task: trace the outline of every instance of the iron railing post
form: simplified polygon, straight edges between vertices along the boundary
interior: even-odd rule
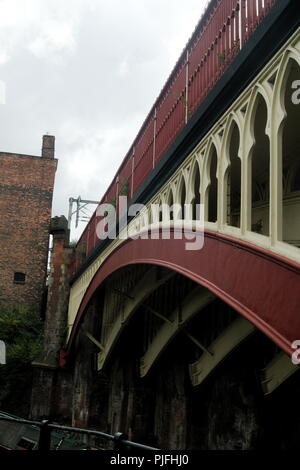
[[[127,440],[127,435],[123,433],[119,432],[118,432],[114,434],[114,450],[117,451],[124,450],[124,447],[123,440]]]
[[[40,433],[39,437],[38,450],[41,451],[48,451],[50,450],[51,436],[51,430],[49,427],[49,421],[47,420],[43,420],[40,427]]]

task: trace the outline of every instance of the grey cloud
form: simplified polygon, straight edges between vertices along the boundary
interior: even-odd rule
[[[40,155],[41,137],[46,132],[56,135],[56,154],[59,160],[54,197],[53,214],[66,214],[68,209],[68,197],[80,195],[85,198],[100,199],[158,94],[199,18],[205,2],[198,0],[172,0],[112,0],[108,2],[103,0],[46,0],[41,1],[29,0],[28,24],[23,24],[22,16],[16,18],[16,24],[6,24],[2,32],[3,18],[0,22],[0,38],[11,34],[12,40],[0,46],[0,57],[10,56],[8,60],[0,62],[0,78],[6,85],[6,105],[0,105],[0,150]],[[10,0],[14,6],[23,4],[22,0]],[[52,36],[49,28],[51,22],[54,28]],[[60,28],[65,24],[66,34]]]

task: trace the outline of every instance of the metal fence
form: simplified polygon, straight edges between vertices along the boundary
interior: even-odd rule
[[[51,443],[51,437],[53,432],[61,432],[60,437],[67,433],[84,435],[85,436],[92,436],[103,439],[111,442],[113,450],[120,451],[124,451],[130,449],[130,448],[140,450],[159,450],[159,449],[131,441],[127,437],[125,433],[118,432],[113,435],[94,430],[85,429],[62,425],[54,424],[47,420],[39,421],[33,421],[4,415],[0,416],[0,421],[3,421],[22,425],[26,425],[34,427],[39,431],[39,435],[37,445],[32,449],[44,452],[51,450],[57,450],[60,448],[59,444],[63,439],[58,440],[58,444],[54,447]],[[1,446],[1,435],[0,437],[0,448]],[[95,448],[95,450],[102,450],[99,448]],[[89,446],[85,447],[87,451]],[[84,446],[80,449],[83,450]]]

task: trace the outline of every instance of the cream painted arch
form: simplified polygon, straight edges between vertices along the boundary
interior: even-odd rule
[[[244,121],[240,115],[236,111],[232,111],[226,120],[223,138],[222,141],[221,149],[220,170],[219,174],[222,179],[227,169],[230,164],[229,150],[230,144],[233,128],[234,122],[237,126],[239,131],[239,135],[242,136]],[[241,138],[240,138],[238,156],[242,161],[242,147]]]
[[[255,84],[252,90],[248,104],[243,125],[243,132],[241,133],[242,147],[242,158],[246,162],[249,160],[251,152],[255,144],[254,127],[255,120],[256,116],[256,111],[258,104],[259,94],[265,102],[267,110],[267,122],[265,130],[266,135],[271,139],[270,131],[271,127],[271,114],[270,110],[271,106],[270,98],[269,94],[265,91],[265,87],[259,84]]]
[[[227,192],[227,182],[228,172],[231,165],[230,156],[230,149],[232,134],[234,129],[234,125],[236,125],[238,130],[239,136],[239,142],[238,157],[241,162],[241,182],[242,180],[242,145],[241,138],[244,121],[240,115],[233,111],[232,111],[229,116],[225,124],[224,132],[221,149],[220,167],[219,174],[220,202],[220,224],[223,228],[228,225],[227,222],[227,206],[226,202]],[[241,202],[240,212],[242,212],[242,204]],[[241,191],[242,193],[242,186]]]
[[[205,219],[206,223],[208,222],[209,198],[209,192],[211,181],[210,175],[212,158],[213,153],[213,149],[215,149],[217,160],[216,178],[217,180],[217,222],[209,224],[218,225],[219,196],[219,178],[218,171],[219,173],[220,150],[220,145],[216,138],[214,134],[210,137],[204,157],[203,166],[203,178],[201,178],[201,194],[203,194],[204,214]]]
[[[172,186],[171,184],[167,187],[166,194],[166,203],[169,207],[173,206],[174,202],[174,191]],[[174,214],[171,219],[171,215],[170,212],[169,210],[167,215],[166,213],[166,217],[167,218],[163,219],[169,221],[174,219]]]
[[[188,159],[187,163],[184,167],[181,174],[183,177],[185,183],[185,187],[184,210],[184,218],[188,220],[192,220],[193,216],[191,202],[192,202],[192,198],[191,173],[194,169],[195,154],[192,154],[190,158]],[[181,178],[180,183],[181,185],[183,181]],[[181,201],[182,203],[182,199],[181,197]]]
[[[254,127],[259,97],[260,94],[266,105],[267,111],[267,122],[265,130],[265,134],[271,139],[270,131],[271,127],[271,114],[270,110],[271,106],[270,99],[269,95],[265,92],[265,88],[256,84],[253,88],[246,111],[242,134],[241,134],[243,146],[243,159],[248,162],[251,152],[255,144]]]
[[[254,86],[256,93],[259,92],[266,104],[268,119],[266,129],[266,135],[269,135],[270,127],[269,111],[270,107],[268,105],[272,99],[272,88],[269,82],[270,77],[276,76],[280,57],[279,55],[271,61],[271,69],[266,68],[261,74],[261,83],[257,82]],[[178,181],[180,181],[180,176],[181,172],[185,172],[185,168],[189,165],[192,167],[196,155],[198,156],[203,154],[203,148],[206,148],[205,154],[207,155],[207,147],[213,137],[215,145],[217,151],[218,145],[218,140],[222,145],[224,140],[220,139],[219,129],[220,125],[219,122],[213,129],[208,137],[203,140],[192,154],[187,159],[187,163],[185,162],[172,178],[171,183],[173,188],[178,189]],[[244,134],[245,123],[244,114],[244,109],[253,120],[254,113],[249,113],[249,96],[253,98],[255,103],[255,98],[252,84],[245,92],[244,97],[238,99],[236,104],[232,106],[230,112],[236,114],[236,124],[241,123],[240,130],[242,128],[240,136]],[[247,208],[245,202],[247,198],[245,195],[245,191],[242,191],[241,198],[241,207],[242,205],[241,216],[242,220],[241,225],[242,230],[240,232],[243,238],[245,235],[245,222],[243,225],[243,219],[245,219],[245,213],[247,213]],[[241,154],[242,166],[241,170],[242,174],[242,186],[244,190],[248,185],[244,183],[245,178],[247,181],[247,174],[243,161],[245,152],[243,147]],[[186,187],[187,195],[187,202],[191,197],[191,170],[189,173],[189,180]],[[201,191],[202,193],[203,179],[203,173],[204,175],[203,166],[200,170],[201,180]],[[225,128],[228,121],[228,117],[224,117],[220,120],[223,121],[222,126]],[[217,176],[219,185],[224,185],[223,177]],[[218,207],[221,207],[220,200],[222,192],[218,191],[219,200]],[[259,241],[253,233],[248,235],[253,239]],[[270,245],[264,241],[260,241],[265,247]],[[219,213],[218,216],[218,227],[220,224],[221,218]],[[244,144],[247,139],[240,138],[241,142]],[[221,151],[221,158],[223,158],[223,151]],[[292,41],[296,41],[294,37]],[[201,152],[199,149],[201,145]]]
[[[191,204],[193,202],[195,195],[194,187],[195,181],[195,175],[198,166],[200,181],[200,185],[199,187],[200,197],[203,204],[203,199],[202,188],[201,183],[203,178],[204,158],[205,153],[207,148],[207,144],[199,151],[194,152],[191,158],[190,169],[188,177],[188,186],[187,191],[188,189],[187,203]]]
[[[143,228],[148,226],[149,222],[149,215],[147,210],[145,208],[140,215],[140,227]]]
[[[242,233],[245,234],[251,232],[252,190],[252,155],[256,142],[254,132],[254,128],[257,108],[260,97],[263,99],[267,110],[267,121],[265,129],[265,133],[269,139],[270,145],[270,166],[272,161],[271,154],[271,127],[270,122],[271,118],[270,107],[270,97],[265,91],[265,87],[256,84],[253,89],[251,94],[245,115],[245,119],[243,128],[243,132],[241,136],[242,142],[242,184],[243,188],[242,209],[241,225]],[[259,234],[255,234],[255,238],[263,236]]]
[[[156,199],[155,199],[154,203],[151,204],[151,208],[152,220],[154,224],[157,223],[159,223],[159,209],[161,202],[161,198],[160,193]]]
[[[168,194],[167,190],[166,190],[162,192],[160,196],[160,200],[162,212],[162,222],[169,220],[170,220],[170,214],[168,208]]]
[[[181,201],[181,200],[183,185],[187,193],[187,188],[186,177],[185,173],[184,168],[180,170],[177,176],[176,183],[175,195],[175,199],[174,202],[178,204],[179,203],[180,205]]]
[[[196,198],[195,190],[196,178],[198,174],[199,181],[199,185],[198,189],[200,200],[201,202],[201,187],[200,189],[201,183],[201,173],[199,159],[197,155],[195,155],[191,162],[190,170],[189,175],[187,193],[187,197],[186,201],[189,206],[189,213],[190,219],[191,219],[195,218],[193,216],[194,206]],[[196,217],[197,219],[197,214]]]
[[[295,61],[300,67],[300,52],[294,48],[288,48],[283,54],[279,65],[274,86],[274,90],[271,111],[272,120],[271,121],[271,133],[273,137],[271,140],[270,150],[272,155],[271,180],[271,196],[270,200],[271,208],[271,218],[270,225],[272,237],[272,245],[275,246],[278,241],[282,241],[282,232],[283,216],[282,201],[283,197],[282,188],[282,145],[284,124],[287,117],[287,113],[285,108],[284,99],[288,79],[290,71],[291,61]]]
[[[181,171],[179,175],[177,187],[176,192],[176,198],[175,203],[178,204],[178,208],[180,205],[181,209],[181,213],[179,218],[179,213],[177,213],[175,219],[179,220],[182,219],[182,220],[186,218],[186,210],[185,206],[187,197],[187,188],[185,172]]]

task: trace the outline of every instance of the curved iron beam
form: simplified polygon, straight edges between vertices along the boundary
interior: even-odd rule
[[[203,248],[197,252],[185,250],[185,240],[172,238],[168,240],[162,238],[158,240],[144,239],[129,239],[125,241],[105,260],[96,273],[86,291],[78,311],[67,346],[67,352],[70,353],[82,319],[95,292],[110,274],[127,265],[143,263],[163,266],[188,277],[208,289],[236,310],[263,332],[283,350],[286,354],[291,355],[293,351],[291,345],[294,340],[300,338],[300,318],[299,314],[300,298],[299,282],[300,278],[300,267],[298,263],[278,255],[274,252],[224,234],[206,230]]]

